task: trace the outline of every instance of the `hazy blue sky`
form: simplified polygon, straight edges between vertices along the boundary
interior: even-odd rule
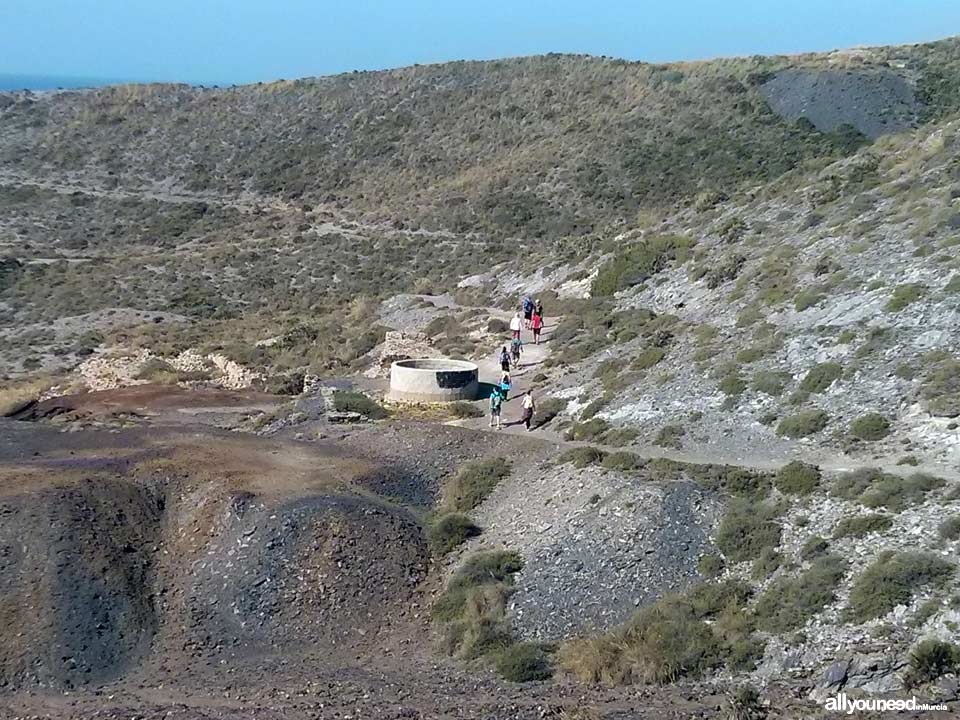
[[[960,34],[960,0],[629,0],[585,2],[572,0],[414,0],[378,2],[367,0],[63,0],[0,0],[0,73],[224,83],[287,78],[460,59],[483,59],[550,52],[575,52],[656,61],[705,58],[731,54],[784,53],[871,44],[907,43]]]

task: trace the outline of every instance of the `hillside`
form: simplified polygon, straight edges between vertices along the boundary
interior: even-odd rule
[[[238,717],[252,707],[295,718],[326,711],[401,717],[623,718],[641,697],[646,717],[804,717],[833,692],[904,693],[957,700],[960,521],[960,39],[922,45],[660,65],[561,55],[427,66],[226,88],[150,85],[42,93],[0,93],[0,410],[0,586],[0,690],[16,716],[82,717],[100,702],[92,692],[66,708],[59,691],[114,691],[109,717],[164,717],[183,692],[185,717]],[[389,360],[419,354],[474,358],[484,381],[495,382],[508,320],[525,292],[546,304],[545,344],[525,350],[503,432],[489,428],[484,400],[441,408],[382,405]],[[526,388],[538,399],[530,434],[512,419]]]

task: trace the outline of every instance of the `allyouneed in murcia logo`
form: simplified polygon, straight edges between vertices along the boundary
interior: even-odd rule
[[[948,708],[946,704],[934,704],[922,703],[915,697],[904,699],[851,698],[845,693],[841,693],[826,700],[825,705],[825,710],[851,715],[856,712],[922,711],[946,711]]]

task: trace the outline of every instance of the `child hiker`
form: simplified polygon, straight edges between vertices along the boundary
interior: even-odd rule
[[[509,371],[503,371],[500,382],[500,393],[505,401],[509,399],[509,392],[512,386]]]
[[[506,346],[503,346],[501,351],[499,355],[499,362],[502,372],[509,372],[510,368],[510,356],[508,353]]]

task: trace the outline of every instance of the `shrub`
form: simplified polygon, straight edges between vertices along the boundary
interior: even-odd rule
[[[451,416],[462,419],[482,417],[485,413],[475,405],[469,402],[457,401],[448,405],[447,408]]]
[[[921,298],[924,294],[926,289],[924,285],[920,283],[912,283],[908,284],[902,284],[895,287],[890,299],[884,308],[888,312],[898,312]]]
[[[386,410],[378,403],[364,394],[359,392],[337,390],[333,394],[333,403],[336,410],[342,412],[354,412],[372,419],[381,419],[387,416]]]
[[[729,397],[736,397],[742,394],[746,390],[747,385],[743,378],[736,374],[731,374],[721,379],[718,385],[719,390]]]
[[[960,416],[960,361],[952,358],[943,358],[934,361],[924,379],[922,394],[927,403],[929,412],[934,416],[951,418]]]
[[[698,562],[698,572],[705,577],[714,578],[721,574],[725,566],[725,562],[721,556],[716,554],[708,554],[701,557]]]
[[[559,462],[571,464],[578,469],[582,469],[590,465],[597,464],[603,461],[607,454],[599,448],[588,446],[569,448],[559,456]]]
[[[804,289],[795,296],[794,305],[796,311],[800,312],[818,304],[823,300],[824,296],[822,292],[816,288]]]
[[[931,682],[947,674],[960,672],[960,646],[936,639],[928,639],[920,642],[913,650],[910,655],[910,669],[905,679],[908,686],[913,686],[927,682]]]
[[[779,435],[793,439],[797,439],[807,437],[823,430],[829,422],[829,416],[823,410],[811,410],[800,412],[783,418],[778,424],[777,431]]]
[[[430,526],[428,533],[428,539],[433,549],[440,554],[445,554],[462,544],[468,539],[480,535],[480,528],[473,523],[468,516],[458,513],[447,513],[436,519]]]
[[[631,363],[632,368],[640,371],[649,369],[660,363],[664,358],[666,354],[666,349],[659,347],[648,347],[638,354]]]
[[[829,547],[829,542],[825,539],[819,536],[814,536],[807,539],[801,548],[800,553],[800,557],[805,560],[812,560],[821,557],[826,554]]]
[[[611,428],[605,420],[597,418],[593,418],[585,422],[580,422],[573,425],[568,433],[569,439],[576,440],[594,440]]]
[[[765,580],[771,577],[782,564],[782,555],[776,551],[773,547],[765,547],[754,561],[751,570],[751,577],[756,580]]]
[[[524,642],[511,645],[496,655],[494,662],[496,669],[500,676],[509,681],[518,683],[547,680],[553,675],[549,659],[540,644]]]
[[[599,438],[600,442],[609,445],[619,447],[629,444],[639,435],[639,431],[632,428],[613,428],[604,432]]]
[[[808,570],[793,578],[782,578],[774,581],[758,600],[755,610],[757,621],[760,628],[773,633],[781,633],[799,628],[808,620],[835,600],[835,588],[846,573],[847,563],[843,559],[833,555],[826,555],[815,560]]]
[[[743,607],[752,594],[752,590],[749,585],[737,580],[728,580],[723,582],[701,583],[695,586],[686,593],[686,599],[690,604],[694,616],[699,619],[706,619],[713,618],[729,606],[737,608]]]
[[[956,515],[943,521],[938,527],[938,533],[943,540],[955,540],[960,539],[960,515]]]
[[[799,385],[799,389],[804,392],[811,393],[819,393],[824,391],[830,387],[836,379],[840,377],[842,373],[842,366],[835,362],[826,362],[817,365],[810,369]]]
[[[539,428],[544,426],[562,413],[565,409],[567,405],[567,401],[557,398],[549,397],[542,400],[537,403],[537,411],[534,418],[535,426]]]
[[[891,516],[882,514],[869,514],[853,517],[845,518],[838,523],[833,532],[833,537],[837,539],[848,537],[862,538],[870,534],[887,530],[894,524]]]
[[[469,511],[481,504],[501,480],[508,476],[510,471],[510,465],[504,458],[497,458],[473,462],[466,464],[449,483],[446,492],[445,507],[451,511]]]
[[[890,431],[890,423],[888,419],[882,415],[875,413],[870,413],[858,417],[851,425],[851,434],[858,439],[866,441],[877,441],[887,436]]]
[[[818,489],[822,477],[819,467],[798,461],[792,461],[780,469],[775,476],[774,483],[780,492],[793,495],[809,495]]]
[[[781,536],[781,527],[777,520],[777,512],[769,506],[755,503],[745,499],[738,499],[730,502],[717,531],[716,538],[717,546],[727,559],[736,562],[757,559],[765,549],[779,547]]]
[[[925,587],[941,585],[951,577],[954,571],[952,564],[933,555],[922,553],[886,553],[879,558],[855,580],[850,593],[848,615],[858,623],[883,616],[901,604],[908,604],[915,593]]]
[[[633,682],[662,683],[674,682],[682,677],[697,677],[722,663],[725,652],[722,642],[706,623],[696,617],[689,603],[676,596],[669,596],[641,610],[623,627],[601,638],[571,641],[561,646],[559,664],[585,682],[629,683]]]
[[[39,378],[41,379],[17,381],[0,387],[0,417],[12,415],[32,404],[52,385],[52,380],[48,378]]]
[[[772,397],[778,397],[782,394],[786,382],[789,377],[787,373],[771,371],[758,371],[754,376],[752,382],[752,388],[756,391]]]
[[[859,502],[869,508],[885,507],[894,512],[899,512],[912,505],[922,502],[926,494],[945,485],[945,480],[922,473],[915,473],[905,478],[883,472],[875,468],[863,468],[838,477],[831,494],[845,499]]]
[[[618,291],[643,283],[649,278],[676,262],[681,263],[686,260],[692,240],[679,236],[656,236],[643,241],[619,253],[600,268],[591,285],[591,297],[599,297],[612,295]]]
[[[676,425],[668,425],[661,428],[658,432],[654,440],[654,444],[661,447],[676,449],[681,449],[682,445],[682,439],[686,431],[682,426]]]
[[[634,473],[645,467],[645,461],[639,456],[634,453],[623,451],[617,451],[605,455],[600,462],[605,469],[628,473]]]

